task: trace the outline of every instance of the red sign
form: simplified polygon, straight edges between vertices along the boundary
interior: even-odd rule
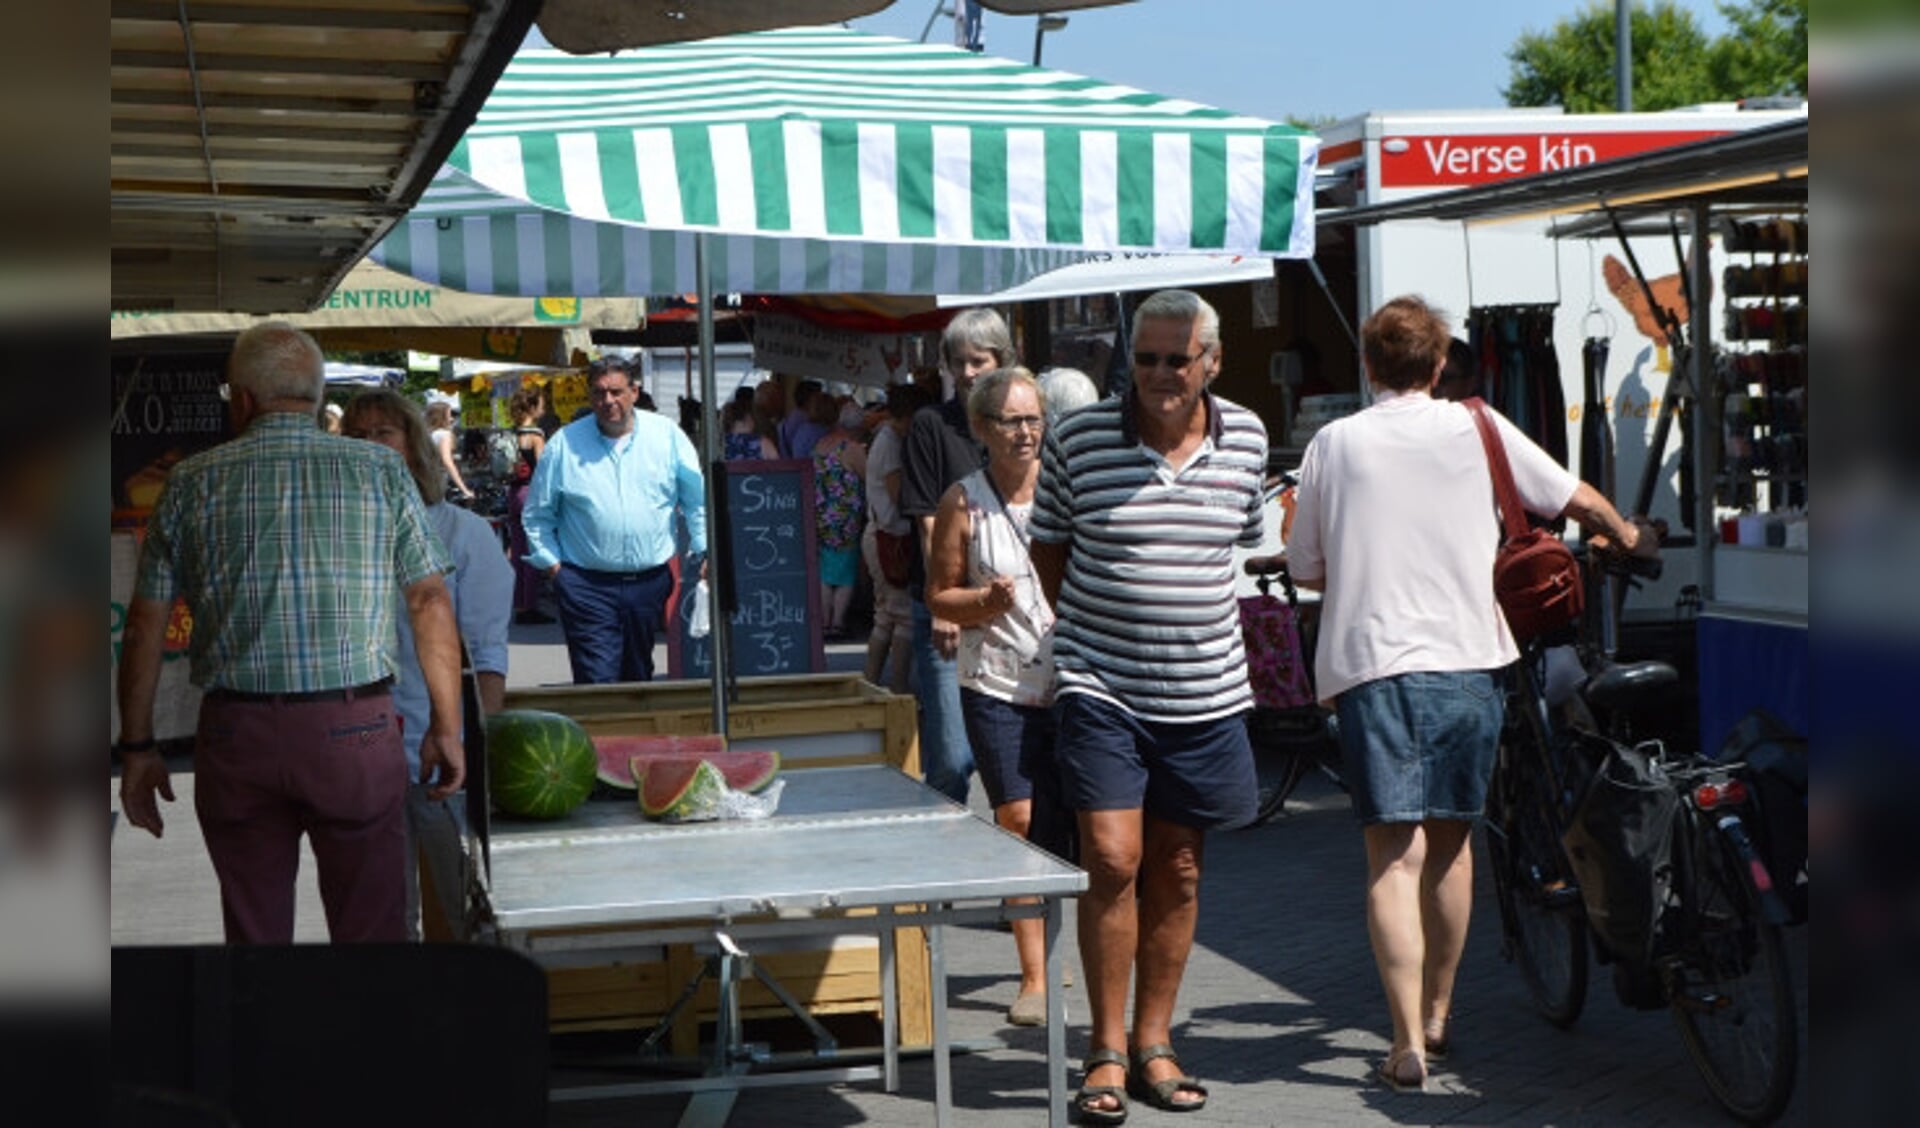
[[[1554,131],[1526,134],[1388,136],[1381,141],[1381,184],[1385,188],[1470,186],[1568,169],[1724,135],[1729,129],[1647,132],[1590,132]]]

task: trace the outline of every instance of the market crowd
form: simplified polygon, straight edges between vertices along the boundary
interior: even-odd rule
[[[921,766],[928,785],[963,803],[977,773],[997,823],[1087,870],[1077,933],[1090,1010],[1090,1048],[1075,1108],[1083,1123],[1121,1123],[1132,1099],[1177,1112],[1202,1108],[1208,1089],[1182,1068],[1171,1035],[1177,995],[1195,933],[1207,832],[1251,819],[1258,789],[1245,719],[1252,706],[1234,579],[1236,559],[1265,536],[1268,436],[1260,418],[1211,391],[1224,363],[1217,313],[1193,292],[1154,293],[1132,313],[1130,388],[1105,398],[1080,372],[1019,368],[1006,324],[988,308],[961,311],[943,331],[940,366],[867,406],[806,381],[745,386],[713,419],[727,460],[811,459],[825,634],[844,638],[855,587],[873,592],[866,677],[918,698]],[[461,670],[473,670],[484,708],[500,707],[510,619],[536,623],[550,588],[577,682],[645,681],[677,559],[682,577],[705,573],[704,478],[688,429],[649,409],[629,362],[602,359],[588,369],[588,409],[562,426],[535,388],[512,400],[508,554],[483,520],[447,500],[466,491],[441,419],[388,392],[358,396],[321,428],[322,355],[305,333],[270,322],[236,340],[225,385],[236,439],[176,465],[150,522],[127,623],[120,676],[122,801],[131,823],[160,835],[171,783],[152,736],[153,700],[168,609],[181,596],[193,612],[192,679],[206,691],[195,744],[195,806],[219,880],[229,941],[289,942],[299,837],[312,840],[330,932],[337,942],[418,936],[417,850],[450,923],[461,918]],[[1471,902],[1470,826],[1482,813],[1502,711],[1494,672],[1518,656],[1490,587],[1498,535],[1487,462],[1469,410],[1434,394],[1453,340],[1442,315],[1414,297],[1375,311],[1361,331],[1372,405],[1319,431],[1305,452],[1287,549],[1295,579],[1325,593],[1314,671],[1320,696],[1336,705],[1345,771],[1367,851],[1364,900],[1393,1040],[1377,1077],[1397,1089],[1424,1086],[1428,1059],[1444,1054]],[[1652,541],[1505,420],[1495,417],[1523,503],[1541,518],[1569,516],[1639,552]],[[1020,978],[1007,1021],[1042,1024],[1047,991],[1038,920],[1013,926]]]

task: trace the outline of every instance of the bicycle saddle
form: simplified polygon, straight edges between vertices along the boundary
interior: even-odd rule
[[[1655,696],[1678,685],[1680,680],[1678,672],[1673,666],[1659,660],[1611,665],[1589,679],[1582,691],[1587,702],[1596,709],[1617,710],[1629,708],[1635,703]]]

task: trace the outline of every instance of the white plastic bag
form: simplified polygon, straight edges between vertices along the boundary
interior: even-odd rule
[[[711,617],[708,583],[703,579],[696,583],[688,597],[693,603],[688,630],[692,638],[704,638],[710,633]]]

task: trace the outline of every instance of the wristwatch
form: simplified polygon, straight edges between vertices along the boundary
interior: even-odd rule
[[[118,741],[111,746],[112,753],[117,757],[122,757],[130,753],[139,753],[151,751],[157,748],[157,740],[151,736],[142,740],[132,741]]]

